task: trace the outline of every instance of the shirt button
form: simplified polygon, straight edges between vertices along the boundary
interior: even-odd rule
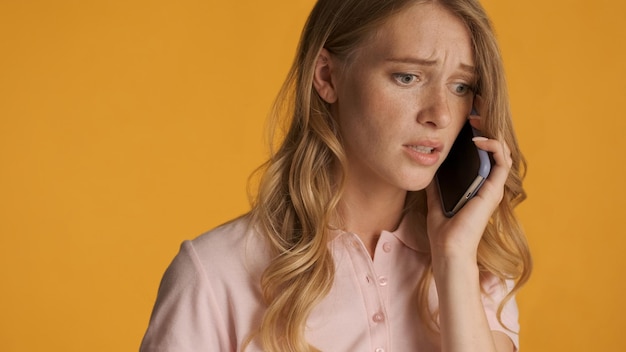
[[[384,321],[384,315],[381,313],[375,313],[373,317],[373,321],[376,323],[380,323]]]
[[[377,348],[376,347],[375,352],[384,352],[386,351],[382,348]]]
[[[388,283],[388,279],[384,276],[380,276],[378,281],[380,286],[386,286]]]
[[[383,244],[383,251],[387,253],[391,252],[392,248],[392,244],[388,242],[387,242]]]

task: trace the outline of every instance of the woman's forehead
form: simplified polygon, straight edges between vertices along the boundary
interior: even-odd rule
[[[473,49],[471,35],[465,24],[459,17],[440,5],[429,3],[416,3],[402,10],[385,21],[362,43],[359,51],[363,54],[394,59],[409,59],[414,58],[424,60],[437,60],[442,55],[448,55],[452,53],[459,58],[461,64],[467,66],[473,66]]]

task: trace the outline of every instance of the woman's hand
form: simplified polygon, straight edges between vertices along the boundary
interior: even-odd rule
[[[480,274],[477,262],[477,248],[492,214],[504,197],[504,188],[512,163],[509,147],[502,141],[495,139],[479,138],[475,140],[476,146],[492,154],[496,165],[492,165],[491,172],[476,195],[466,203],[464,207],[451,218],[447,218],[443,213],[435,181],[426,188],[428,205],[427,230],[431,247],[432,268],[438,296],[442,351],[450,352],[467,351],[493,352],[498,351],[512,351],[514,347],[510,339],[497,332],[492,332],[487,320],[482,300],[480,281]],[[480,119],[473,115],[470,122],[474,128],[480,129]],[[482,102],[478,96],[474,104],[480,113]]]
[[[431,245],[432,256],[471,256],[475,259],[479,242],[492,214],[502,200],[504,192],[504,185],[507,179],[512,163],[509,148],[504,141],[479,137],[474,139],[477,147],[491,153],[495,162],[492,166],[490,174],[474,198],[470,199],[460,211],[451,218],[447,218],[443,213],[437,188],[434,179],[426,189],[428,202],[427,230]],[[481,121],[479,116],[473,114],[470,118],[470,123],[475,129],[481,130]],[[475,106],[480,113],[483,104],[481,97],[476,97]]]

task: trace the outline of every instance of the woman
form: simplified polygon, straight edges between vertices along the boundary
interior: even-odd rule
[[[525,196],[521,183],[524,163],[513,132],[501,60],[492,30],[482,7],[474,0],[421,1],[411,0],[319,0],[309,17],[299,45],[297,57],[276,103],[275,117],[288,117],[289,127],[281,144],[266,165],[252,212],[184,244],[164,276],[149,327],[142,344],[142,351],[513,351],[518,349],[517,310],[513,296],[529,276],[531,264],[527,244],[512,210]],[[475,138],[476,146],[493,154],[492,172],[477,195],[450,219],[443,214],[433,177],[469,115],[471,124],[489,138]]]

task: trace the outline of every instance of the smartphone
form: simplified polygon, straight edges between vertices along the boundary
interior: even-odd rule
[[[453,145],[447,157],[438,170],[435,176],[444,213],[447,217],[451,217],[459,211],[463,206],[469,200],[474,196],[490,173],[491,167],[491,163],[490,158],[487,152],[478,148],[471,139],[481,134],[470,125],[468,120],[462,128]]]

